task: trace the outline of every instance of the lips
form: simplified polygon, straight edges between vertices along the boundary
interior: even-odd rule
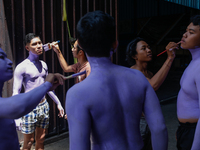
[[[181,39],[181,43],[185,43],[184,39]]]
[[[44,50],[42,49],[38,49],[37,52],[42,52]]]
[[[12,67],[8,67],[7,69],[8,71],[12,71],[13,73],[13,68]]]

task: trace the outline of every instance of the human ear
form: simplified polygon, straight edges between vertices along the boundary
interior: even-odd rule
[[[133,59],[137,60],[138,59],[136,55],[132,56]]]
[[[29,51],[29,47],[27,46],[25,46],[26,50]]]
[[[81,50],[78,52],[80,56],[81,54],[82,56],[83,51]]]

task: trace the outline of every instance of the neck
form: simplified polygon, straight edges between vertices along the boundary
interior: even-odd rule
[[[102,67],[100,66],[105,67],[106,67],[110,64],[112,64],[111,59],[110,61],[109,57],[88,57],[90,56],[87,57],[89,62],[92,69],[95,68]]]
[[[142,62],[136,61],[136,64],[134,66],[136,69],[144,73],[145,72],[147,71],[147,64],[148,66],[147,62]]]
[[[79,63],[82,65],[86,63],[88,61],[85,56],[83,57],[77,58]]]
[[[29,54],[28,58],[31,62],[35,61],[39,61],[39,55],[34,54],[30,51],[29,50]]]
[[[200,58],[200,47],[198,47],[194,49],[189,49],[190,52],[192,56],[192,60],[195,60]]]

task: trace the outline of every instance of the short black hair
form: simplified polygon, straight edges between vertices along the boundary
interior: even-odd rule
[[[88,56],[99,57],[108,57],[110,56],[110,52],[113,42],[117,41],[116,40],[116,27],[115,22],[113,17],[112,17],[108,14],[101,11],[92,11],[94,12],[90,12],[83,16],[79,21],[77,25],[77,32],[78,42],[87,54]]]
[[[146,40],[142,38],[138,37],[135,38],[135,39],[130,42],[127,46],[126,53],[126,61],[127,61],[130,66],[131,64],[131,66],[135,64],[135,59],[133,59],[133,55],[134,57],[137,53],[136,49],[137,45],[137,43],[141,41],[145,41],[146,43]]]
[[[195,26],[198,25],[200,26],[200,15],[195,15],[190,18],[190,23],[193,23]]]
[[[33,33],[29,33],[25,36],[24,41],[25,46],[26,45],[32,42],[30,41],[34,38],[39,37],[40,39],[40,36]]]

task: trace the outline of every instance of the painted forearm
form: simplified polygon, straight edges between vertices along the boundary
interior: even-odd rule
[[[61,104],[58,98],[53,91],[50,91],[47,93],[51,98],[57,105]]]
[[[0,118],[5,118],[16,119],[25,115],[34,109],[38,104],[51,87],[53,85],[49,82],[46,82],[44,83],[38,87],[26,93],[19,94],[5,99],[3,97],[0,101],[1,105],[0,106]]]

